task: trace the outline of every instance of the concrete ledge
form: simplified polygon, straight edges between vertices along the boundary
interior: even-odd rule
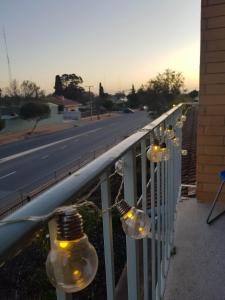
[[[178,211],[175,229],[175,245],[177,248],[177,254],[171,260],[166,289],[165,294],[165,300],[225,300],[225,216],[223,216],[217,221],[211,225],[206,225],[206,220],[209,209],[209,204],[198,203],[195,198],[178,203]],[[217,210],[225,208],[225,204],[220,204]]]

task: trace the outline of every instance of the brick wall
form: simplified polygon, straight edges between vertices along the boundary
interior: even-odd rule
[[[202,201],[207,201],[212,200],[219,185],[218,172],[225,169],[225,0],[202,0],[201,25],[201,51],[200,74],[200,102],[198,120],[197,151],[197,198]]]

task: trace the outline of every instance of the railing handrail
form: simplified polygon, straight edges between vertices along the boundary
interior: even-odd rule
[[[163,114],[158,118],[127,138],[99,157],[57,184],[41,194],[9,216],[1,221],[26,218],[28,216],[39,216],[48,214],[58,207],[66,204],[81,191],[108,169],[119,159],[125,154],[136,144],[154,129],[162,123],[184,104],[180,104]],[[22,222],[3,224],[0,225],[0,264],[11,254],[23,248],[26,241],[33,233],[38,228],[44,224],[40,222],[22,221]]]

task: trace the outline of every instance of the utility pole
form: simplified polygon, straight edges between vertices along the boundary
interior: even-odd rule
[[[91,92],[91,88],[95,87],[90,85],[89,86],[85,86],[88,88],[89,94],[90,105],[91,119],[92,121],[92,101]]]

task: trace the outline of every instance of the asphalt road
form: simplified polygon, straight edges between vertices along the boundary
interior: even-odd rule
[[[149,118],[145,112],[138,111],[131,114],[122,114],[116,117],[109,119],[102,120],[76,128],[67,129],[62,131],[37,137],[30,138],[26,140],[14,142],[9,144],[0,146],[0,209],[7,207],[12,204],[18,194],[24,192],[28,192],[52,178],[55,171],[59,172],[63,167],[72,165],[77,160],[89,155],[88,153],[92,152],[127,136],[132,132],[150,122]]]

